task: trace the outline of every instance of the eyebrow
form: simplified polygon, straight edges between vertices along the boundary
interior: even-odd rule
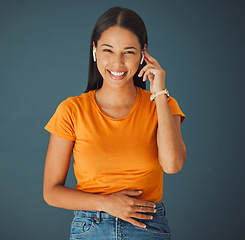
[[[103,44],[100,46],[105,46],[113,48],[113,46],[107,44]],[[126,47],[123,49],[133,49],[137,50],[137,48],[133,47]]]

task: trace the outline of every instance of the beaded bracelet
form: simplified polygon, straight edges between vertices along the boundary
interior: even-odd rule
[[[155,101],[155,99],[158,95],[165,94],[168,96],[166,97],[170,97],[170,96],[167,89],[163,89],[165,90],[162,90],[151,95],[150,98],[151,101]]]

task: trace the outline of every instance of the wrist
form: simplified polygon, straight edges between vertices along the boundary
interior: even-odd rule
[[[106,212],[106,203],[108,200],[109,195],[99,194],[98,193],[98,198],[97,211],[102,211]]]
[[[168,99],[168,96],[166,94],[162,94],[157,96],[156,96],[154,100],[156,104],[160,101],[164,101]]]
[[[160,87],[162,88],[157,89],[150,93],[154,94],[161,91],[165,89],[165,87]]]
[[[152,93],[151,97],[150,95],[150,100],[153,101],[155,101],[156,98],[162,95],[166,95],[166,98],[170,97],[168,90],[166,88],[164,89],[163,89],[154,93]]]

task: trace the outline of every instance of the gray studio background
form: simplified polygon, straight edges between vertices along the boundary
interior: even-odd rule
[[[244,155],[244,50],[244,11],[244,1],[191,0],[181,1],[160,0],[142,1],[84,1],[80,0],[60,1],[26,1],[0,0],[0,7],[0,122],[0,179],[1,183],[0,212],[0,239],[50,240],[55,239],[64,240],[69,238],[70,225],[73,215],[72,211],[48,206],[43,200],[42,191],[43,172],[49,137],[49,133],[43,128],[51,117],[60,102],[68,97],[82,94],[85,90],[87,83],[89,44],[93,27],[99,16],[109,8],[117,5],[135,10],[143,19],[146,25],[149,39],[148,52],[157,59],[166,73],[166,87],[179,104],[181,109],[186,115],[186,119],[182,125],[182,134],[187,148],[188,158],[181,172],[173,175],[164,175],[164,200],[167,210],[167,217],[172,233],[172,240],[243,239],[244,217],[244,185],[243,170],[245,166]],[[75,187],[72,165],[67,180],[67,186]]]

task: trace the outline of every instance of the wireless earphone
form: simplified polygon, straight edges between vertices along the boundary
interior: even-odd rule
[[[95,58],[96,49],[96,47],[93,51],[93,59],[95,63],[96,61],[96,56]]]
[[[144,54],[142,50],[142,56],[140,64],[142,65],[144,60]]]
[[[95,55],[96,51],[96,47],[93,51],[93,59],[95,63],[96,61],[96,56]],[[142,57],[140,63],[142,66],[144,59],[144,54],[142,50]]]

